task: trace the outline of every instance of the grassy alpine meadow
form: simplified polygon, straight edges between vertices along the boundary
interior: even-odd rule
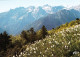
[[[26,45],[26,50],[20,53],[19,57],[79,57],[80,55],[80,25],[75,25],[75,26],[64,29],[63,30],[56,33],[52,34],[48,36],[46,36],[46,38],[42,40],[36,41],[34,41],[36,42],[30,45]]]

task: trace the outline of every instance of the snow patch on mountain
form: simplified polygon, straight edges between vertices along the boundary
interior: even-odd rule
[[[44,10],[48,13],[51,14],[53,13],[52,8],[52,7],[48,5],[45,5],[42,7],[43,9]]]

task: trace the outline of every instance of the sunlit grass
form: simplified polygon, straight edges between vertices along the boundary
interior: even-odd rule
[[[37,41],[33,44],[29,45],[26,45],[26,50],[19,55],[21,57],[79,57],[80,55],[79,51],[80,53],[80,25],[75,25],[77,26],[70,27],[64,30],[58,32],[52,35],[46,36],[46,38],[42,40]]]

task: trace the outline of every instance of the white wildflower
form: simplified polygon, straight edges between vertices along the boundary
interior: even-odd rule
[[[53,46],[54,48],[54,45]]]
[[[54,42],[54,39],[53,40]]]
[[[78,54],[79,52],[78,51],[74,51],[73,54]]]
[[[36,51],[33,52],[36,53]]]
[[[51,44],[51,41],[49,41],[49,44]]]
[[[44,57],[44,55],[42,56]]]
[[[35,50],[35,48],[32,49]]]
[[[41,44],[44,45],[44,43]]]
[[[48,51],[48,48],[47,49]]]
[[[37,47],[36,48],[37,50]]]
[[[53,55],[54,54],[50,55],[53,56]]]
[[[13,57],[15,57],[14,55]]]
[[[41,51],[40,54],[42,53]]]
[[[70,44],[70,41],[67,43]]]
[[[22,55],[24,53],[21,52],[20,54]]]
[[[28,51],[29,49],[30,48],[25,49]]]

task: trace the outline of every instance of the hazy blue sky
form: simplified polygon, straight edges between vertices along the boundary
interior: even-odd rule
[[[55,6],[62,5],[67,7],[79,5],[80,4],[80,0],[0,0],[0,12],[9,11],[7,10],[13,9],[17,7],[22,7],[35,6],[41,6],[47,4],[52,5],[50,6]]]

